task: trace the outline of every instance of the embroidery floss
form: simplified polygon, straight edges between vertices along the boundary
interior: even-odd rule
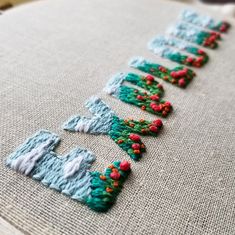
[[[188,24],[182,23],[178,23],[174,26],[176,27],[171,27],[168,31],[169,34],[171,35],[190,42],[195,43],[199,45],[213,49],[217,48],[218,46],[217,40],[220,39],[220,34],[215,32],[212,32],[202,31],[195,27],[191,27],[193,26]]]
[[[153,40],[152,39],[148,45],[149,50],[150,50],[154,53],[161,56],[161,57],[166,58],[172,61],[189,66],[200,67],[207,63],[209,58],[207,54],[202,50],[188,44],[188,43],[178,40],[177,39],[165,36],[157,36]],[[198,57],[197,58],[186,55],[181,53],[177,50],[182,50],[183,50],[194,55]],[[170,47],[174,47],[178,49],[176,50]]]
[[[215,20],[208,16],[199,15],[198,13],[192,10],[184,9],[186,10],[182,11],[181,16],[180,14],[181,19],[188,23],[189,23],[202,27],[207,28],[211,30],[217,31],[223,33],[227,32],[231,25],[227,22],[226,21],[222,21],[216,22]]]
[[[92,97],[87,101],[86,106],[93,115],[92,117],[76,116],[69,119],[62,127],[66,130],[76,132],[82,132],[94,134],[105,134],[110,136],[119,147],[126,151],[131,158],[135,160],[139,160],[142,156],[142,154],[146,151],[145,146],[142,142],[139,135],[145,135],[156,136],[162,127],[162,120],[158,119],[152,122],[141,119],[140,121],[136,121],[132,119],[127,119],[125,120],[118,117],[101,99],[96,97]]]
[[[141,109],[151,113],[165,117],[171,112],[172,108],[170,102],[160,99],[164,93],[163,86],[156,81],[155,81],[153,76],[149,75],[143,76],[133,73],[129,73],[125,74],[123,73],[119,73],[112,77],[110,81],[107,84],[104,90],[109,94],[117,98],[126,103],[134,105],[141,108]],[[125,82],[129,82],[150,92],[144,92],[138,89],[128,86],[122,84]]]
[[[137,57],[136,58],[132,58],[129,64],[131,67],[136,68],[144,72],[152,74],[152,75],[162,79],[165,81],[169,82],[182,88],[186,87],[188,85],[195,75],[195,74],[192,70],[185,68],[182,66],[178,66],[173,69],[169,69],[161,65],[153,63],[144,59],[145,58]]]
[[[105,170],[104,174],[96,171],[92,173],[89,169],[91,165],[95,160],[94,154],[85,149],[78,148],[73,150],[68,154],[64,156],[59,156],[53,151],[60,141],[58,136],[48,131],[40,131],[30,138],[13,153],[8,158],[6,164],[12,169],[29,176],[48,187],[64,194],[76,200],[86,204],[92,209],[96,211],[107,211],[113,204],[125,180],[130,172],[130,164],[126,161],[116,161]]]

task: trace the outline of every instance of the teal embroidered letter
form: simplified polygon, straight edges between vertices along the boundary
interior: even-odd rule
[[[165,67],[155,63],[148,61],[143,58],[139,57],[135,57],[137,58],[132,58],[129,64],[132,67],[140,70],[144,72],[152,74],[152,75],[162,79],[165,81],[169,82],[182,88],[186,87],[188,85],[195,75],[195,73],[191,70],[182,66],[178,66],[173,69],[169,69]]]
[[[171,103],[167,101],[160,99],[164,93],[163,86],[156,81],[155,81],[153,76],[150,75],[144,76],[132,73],[123,74],[125,73],[119,73],[112,77],[110,81],[107,84],[104,90],[109,94],[119,99],[124,102],[140,107],[141,109],[151,113],[165,117],[171,112],[172,108]],[[127,82],[140,87],[148,91],[142,91],[136,88],[122,84],[125,82]]]
[[[172,61],[189,66],[200,67],[201,67],[205,64],[206,64],[209,58],[205,51],[192,46],[188,43],[171,37],[165,36],[157,36],[148,44],[148,48],[154,53],[161,56],[161,57],[166,58]],[[183,50],[196,56],[197,58],[184,54],[180,53],[179,50],[183,51]],[[178,49],[173,49],[176,48]]]

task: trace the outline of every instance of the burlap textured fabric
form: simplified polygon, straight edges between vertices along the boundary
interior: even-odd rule
[[[99,214],[90,210],[85,206],[45,187],[40,184],[5,167],[4,163],[8,155],[21,143],[40,129],[47,129],[60,135],[62,142],[57,151],[62,155],[78,145],[92,150],[98,157],[92,169],[102,170],[113,160],[130,158],[109,137],[65,132],[60,127],[73,114],[89,114],[83,105],[84,101],[92,95],[99,94],[122,117],[134,116],[136,119],[143,118],[154,120],[154,116],[106,95],[101,91],[110,77],[120,71],[135,71],[128,68],[127,63],[132,56],[142,56],[170,67],[177,65],[152,54],[146,47],[147,42],[157,34],[163,34],[167,27],[176,21],[178,15],[185,6],[179,3],[155,0],[69,0],[52,0],[39,2],[20,7],[7,12],[0,17],[0,152],[1,159],[0,168],[0,215],[29,235],[123,234],[235,234],[235,205],[234,201],[235,185],[235,151],[234,138],[235,130],[234,89],[235,35],[234,26],[225,37],[218,50],[207,50],[210,56],[210,62],[202,69],[195,69],[197,76],[186,91],[165,83],[165,98],[173,103],[174,111],[164,122],[165,126],[158,138],[143,138],[148,152],[139,163],[132,162],[133,171],[115,205],[108,213]]]

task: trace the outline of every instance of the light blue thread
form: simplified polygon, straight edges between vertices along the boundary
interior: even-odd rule
[[[33,138],[29,138],[25,143],[25,144],[21,146],[12,154],[11,154],[7,160],[6,164],[8,165],[12,168],[22,173],[27,175],[30,174],[37,162],[42,156],[42,155],[46,150],[47,149],[48,151],[53,150],[54,146],[54,144],[58,144],[59,142],[59,138],[54,134],[49,133],[51,132],[45,131],[41,131],[36,134]]]
[[[62,193],[72,198],[85,204],[92,209],[96,211],[103,212],[107,211],[113,204],[118,195],[121,190],[124,181],[130,172],[130,165],[127,161],[119,162],[113,162],[112,169],[109,167],[102,173],[88,170],[95,159],[95,157],[92,153],[85,149],[79,148],[73,150],[68,154],[64,156],[59,156],[53,151],[59,142],[59,137],[49,131],[41,130],[32,137],[26,140],[24,144],[17,148],[17,150],[9,156],[6,162],[7,166],[26,175],[28,175],[34,179],[39,181],[46,186]],[[99,109],[94,109],[91,104],[90,109],[96,113],[101,113]],[[107,107],[103,107],[101,110],[107,110]],[[115,174],[113,173],[115,169]]]
[[[201,16],[196,12],[192,10],[186,9],[184,10],[183,10],[180,16],[181,16],[181,19],[187,22],[198,26],[211,28],[216,27],[217,23],[217,22],[210,17],[208,16]]]
[[[174,54],[178,53],[178,51],[168,47],[173,45],[168,44],[166,40],[162,37],[155,37],[148,45],[148,49],[153,52],[153,53],[161,56],[162,57],[167,58]]]
[[[101,99],[96,97],[92,97],[86,102],[86,106],[88,109],[94,116],[93,116],[89,118],[82,116],[76,116],[71,118],[63,124],[63,129],[71,131],[85,132],[95,134],[106,134],[110,131],[112,124],[113,117],[115,114]]]
[[[99,98],[94,96],[95,97],[91,97],[86,103],[86,106],[91,113],[97,116],[111,116],[115,115],[114,111],[108,106]]]
[[[144,65],[148,62],[142,57],[135,57],[131,58],[128,64],[130,67],[137,68],[140,66],[146,66]]]
[[[142,65],[143,67],[145,65],[146,61],[143,57],[134,57],[132,58],[131,58],[128,64],[130,67],[137,68],[137,67]]]
[[[14,162],[23,157],[27,156],[27,154],[31,154],[38,147],[44,144],[49,142],[49,145],[41,150],[40,157],[36,162],[33,167],[30,171],[29,174],[33,179],[41,181],[45,185],[49,187],[65,194],[77,200],[84,202],[87,198],[91,191],[91,181],[92,177],[89,169],[92,163],[95,159],[95,157],[92,153],[85,149],[78,148],[73,150],[68,154],[64,156],[59,156],[52,150],[58,145],[59,141],[59,137],[56,135],[47,131],[42,130],[37,133],[31,138],[30,138],[12,154],[8,157],[6,164],[10,167],[22,173],[28,172],[26,171],[21,171],[25,162],[23,161],[20,162],[21,166],[17,168],[14,168]],[[66,164],[67,164],[78,157],[82,158],[79,169],[73,173],[70,177],[66,178],[64,172]],[[31,167],[28,163],[23,167]]]
[[[173,27],[169,28],[168,33],[173,36],[178,37],[185,40],[192,42],[196,42],[197,41],[197,37],[201,32],[200,30],[195,28],[190,25],[183,23],[178,23]]]
[[[169,46],[178,48],[180,50],[185,50],[187,47],[187,43],[170,37],[164,36],[157,36],[151,40],[148,44],[148,49],[157,54],[163,57],[167,57],[166,58],[172,53],[177,53],[177,50],[175,50],[171,48],[169,48]]]
[[[109,80],[104,89],[104,91],[113,96],[118,98],[119,96],[119,89],[123,82],[126,76],[126,74],[124,73],[119,73],[115,75]]]

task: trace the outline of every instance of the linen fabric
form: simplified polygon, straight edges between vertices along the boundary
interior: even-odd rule
[[[8,156],[29,137],[41,129],[46,129],[59,135],[62,141],[56,152],[62,155],[79,146],[90,150],[98,157],[90,170],[102,171],[114,160],[130,160],[127,154],[118,147],[108,136],[73,133],[62,130],[62,125],[70,116],[79,114],[90,115],[84,106],[85,101],[92,95],[99,95],[120,117],[153,120],[157,117],[107,95],[102,91],[111,76],[119,72],[138,72],[128,67],[128,60],[135,56],[142,56],[157,63],[173,68],[176,64],[153,54],[147,48],[147,43],[158,34],[164,34],[167,28],[176,22],[180,12],[189,6],[180,3],[160,0],[53,0],[32,3],[9,10],[0,16],[0,157],[0,215],[26,234],[34,235],[119,234],[235,234],[235,210],[234,196],[235,190],[235,123],[234,94],[235,82],[234,75],[235,47],[234,42],[235,38],[234,23],[228,34],[224,36],[217,50],[205,49],[211,59],[204,68],[193,70],[198,74],[186,89],[181,89],[159,80],[164,85],[165,91],[164,99],[172,102],[174,110],[164,122],[164,129],[158,137],[143,137],[147,151],[139,163],[132,162],[132,171],[116,203],[109,212],[100,214],[90,210],[84,205],[45,187],[39,183],[6,167],[5,162]],[[198,12],[209,14],[217,20],[221,19],[219,15],[196,6]]]

